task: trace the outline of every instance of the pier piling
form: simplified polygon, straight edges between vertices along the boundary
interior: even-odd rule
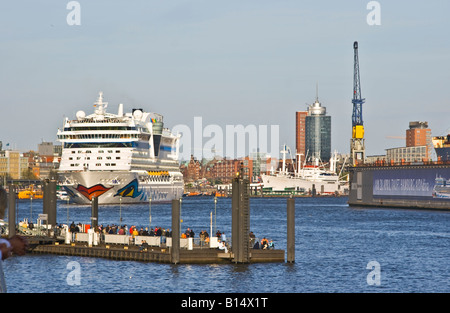
[[[56,225],[57,208],[56,187],[56,181],[52,179],[53,180],[45,180],[43,183],[43,189],[44,193],[43,198],[43,213],[48,215],[47,216],[47,220],[48,224],[53,226]]]
[[[92,228],[96,228],[98,225],[98,197],[93,197],[91,201],[91,226]]]
[[[250,259],[249,235],[250,225],[250,216],[249,193],[249,180],[239,176],[233,180],[232,187],[232,250],[234,255],[233,262],[236,263],[249,263]]]
[[[8,203],[8,224],[9,238],[12,238],[16,233],[16,220],[15,222],[16,216],[16,196],[15,187],[12,183],[9,186],[9,193],[8,198],[9,196]]]
[[[287,201],[287,262],[290,263],[294,263],[295,261],[295,199],[290,197]]]
[[[174,199],[173,201],[172,199],[172,236],[171,259],[171,263],[176,264],[180,263],[180,202],[178,199]]]

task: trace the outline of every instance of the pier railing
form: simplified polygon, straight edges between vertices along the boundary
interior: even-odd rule
[[[91,240],[99,244],[124,245],[140,246],[145,242],[150,247],[155,247],[168,248],[172,247],[172,238],[165,236],[135,236],[129,235],[109,234],[93,233],[94,238]],[[199,238],[180,238],[180,248],[189,250],[194,249],[200,249],[219,248],[217,237],[211,237],[210,241]],[[83,232],[77,232],[73,237],[71,232],[69,234],[70,242],[89,242],[89,233]],[[61,240],[66,238],[66,233],[63,229],[58,237]]]
[[[92,233],[95,238],[91,240],[98,244],[102,244],[124,246],[141,246],[145,242],[149,247],[172,248],[172,238],[165,236],[137,236],[113,234]],[[211,237],[206,240],[198,237],[196,238],[180,238],[180,248],[189,250],[198,249],[219,249],[220,246],[218,237]],[[89,233],[83,232],[77,232],[73,238],[71,232],[69,237],[71,242],[81,242],[85,243],[89,242]],[[249,238],[249,248],[256,249],[264,249],[261,238]],[[268,243],[267,249],[274,249],[272,240],[267,239]],[[62,239],[66,238],[66,234],[63,229],[57,238]],[[230,240],[225,242],[225,246],[230,250],[231,237]],[[258,247],[254,246],[256,242],[260,243]]]

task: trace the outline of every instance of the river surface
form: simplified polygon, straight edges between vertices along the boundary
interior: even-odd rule
[[[28,255],[21,257],[13,257],[3,262],[8,292],[17,293],[27,292],[64,293],[218,293],[303,293],[428,292],[435,293],[450,292],[450,212],[423,210],[360,208],[348,207],[346,197],[338,198],[295,198],[295,215],[296,251],[294,264],[280,263],[245,264],[177,265],[114,260],[81,257],[46,255]],[[196,238],[202,229],[210,231],[210,217],[212,211],[217,229],[231,236],[231,199],[219,198],[215,208],[213,197],[183,198],[181,210],[182,229],[191,228],[196,232]],[[275,247],[286,250],[286,198],[251,198],[251,229],[258,238],[267,237],[275,242]],[[151,226],[171,227],[171,204],[153,204],[151,205],[99,206],[99,224],[118,224],[121,215],[123,224],[149,227],[151,211]],[[57,223],[90,223],[90,206],[80,206],[58,203]],[[22,201],[18,205],[18,219],[31,218],[35,220],[42,211],[42,201]]]

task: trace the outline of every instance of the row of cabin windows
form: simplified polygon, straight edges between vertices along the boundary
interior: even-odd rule
[[[116,166],[116,163],[106,163],[103,165],[107,166]],[[78,163],[74,163],[76,164],[70,164],[71,167],[77,167],[81,165]],[[100,167],[98,166],[102,166],[102,164],[101,163],[96,163],[95,166]],[[83,166],[87,166],[87,164],[83,164]]]
[[[107,160],[111,160],[112,158],[111,156],[107,156],[106,158]],[[102,160],[102,157],[97,157],[97,160]],[[121,157],[117,157],[114,159],[119,160],[121,159]],[[74,159],[73,157],[69,157],[69,160],[73,160]],[[80,160],[81,158],[82,157],[77,157],[76,160]],[[86,160],[90,160],[90,157],[86,157]]]
[[[77,135],[59,135],[58,138],[63,140],[66,139],[120,139],[131,139],[140,138],[140,134],[79,134]],[[144,138],[149,138],[149,136],[148,136]]]
[[[92,153],[92,151],[91,150],[87,150],[84,152],[82,150],[78,150],[77,152],[73,150],[70,152],[73,154],[78,153]],[[99,153],[104,153],[104,150],[98,150],[100,151],[96,151]],[[107,153],[113,153],[113,150],[108,150]],[[120,150],[116,150],[115,153],[120,153]]]

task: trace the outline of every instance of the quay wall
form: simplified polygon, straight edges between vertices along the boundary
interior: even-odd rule
[[[432,165],[424,164],[423,165],[385,166],[359,166],[350,168],[350,184],[349,198],[348,202],[350,206],[361,206],[384,207],[428,209],[450,210],[450,165],[446,164],[441,165],[435,164]]]

